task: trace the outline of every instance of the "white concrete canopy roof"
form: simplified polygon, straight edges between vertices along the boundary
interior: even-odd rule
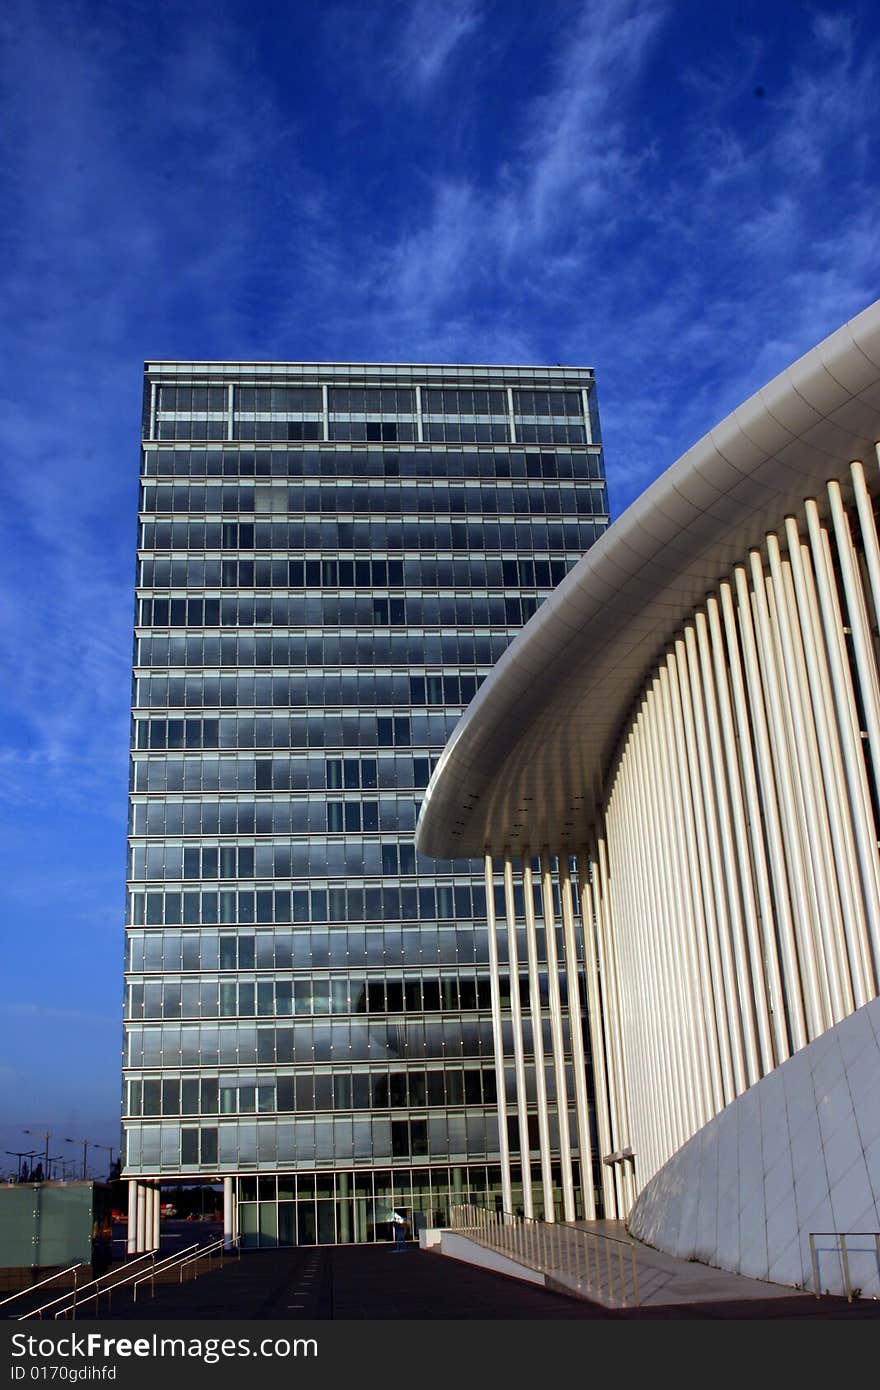
[[[580,848],[601,796],[602,781],[633,702],[681,624],[738,562],[812,495],[825,514],[825,483],[835,477],[844,485],[849,462],[862,459],[873,494],[880,491],[874,445],[880,438],[880,300],[807,353],[703,437],[648,488],[583,557],[508,648],[454,730],[427,790],[415,838],[420,852],[442,858],[480,855],[487,849]]]

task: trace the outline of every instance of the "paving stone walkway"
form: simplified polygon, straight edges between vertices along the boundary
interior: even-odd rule
[[[455,1320],[569,1320],[849,1318],[880,1318],[880,1303],[861,1301],[848,1305],[844,1299],[821,1299],[787,1291],[741,1297],[719,1294],[700,1279],[700,1266],[690,1290],[680,1284],[677,1299],[637,1309],[611,1309],[450,1259],[412,1244],[400,1255],[389,1245],[305,1248],[246,1252],[188,1283],[157,1285],[154,1298],[141,1294],[136,1305],[118,1295],[111,1309],[100,1308],[99,1319],[159,1321],[179,1319],[232,1320]]]

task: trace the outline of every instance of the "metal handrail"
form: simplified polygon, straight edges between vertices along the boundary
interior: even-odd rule
[[[194,1250],[198,1248],[198,1241],[181,1250],[177,1251],[157,1263],[154,1263],[146,1273],[139,1272],[132,1285],[133,1302],[136,1302],[136,1295],[138,1286],[149,1278],[154,1288],[156,1271],[166,1272],[180,1262]]]
[[[77,1282],[75,1271],[86,1266],[85,1262],[79,1261],[34,1284],[29,1285],[4,1299],[0,1300],[0,1307],[4,1306],[70,1273],[74,1271],[74,1288]]]
[[[130,1271],[131,1266],[127,1265],[109,1271],[84,1285],[79,1290],[75,1289],[71,1307],[75,1316],[78,1295],[81,1298],[85,1291],[100,1284],[125,1271]],[[32,1317],[42,1317],[43,1313],[65,1301],[70,1296],[63,1294],[38,1308],[20,1316],[17,1320],[25,1320]],[[155,1260],[155,1252],[147,1252],[135,1260]],[[95,1288],[95,1294],[88,1297],[95,1296],[114,1287],[114,1284],[108,1284],[106,1289]],[[126,1282],[131,1275],[130,1273],[123,1273],[122,1279],[116,1282]],[[65,1308],[54,1314],[55,1318],[66,1313],[69,1309]],[[141,1268],[134,1273],[142,1273]]]
[[[476,1232],[475,1238],[492,1248],[510,1252],[518,1261],[543,1272],[567,1273],[571,1251],[563,1249],[562,1234],[570,1232],[581,1239],[574,1244],[574,1281],[578,1288],[606,1294],[623,1306],[639,1306],[641,1301],[635,1243],[624,1238],[586,1230],[572,1223],[550,1223],[504,1211],[498,1212],[463,1204],[451,1207],[451,1229]],[[627,1282],[625,1264],[629,1267],[629,1288]]]
[[[156,1265],[147,1273],[142,1275],[135,1280],[132,1288],[133,1302],[137,1302],[137,1290],[139,1285],[149,1280],[154,1295],[155,1283],[155,1273],[160,1270],[167,1273],[169,1269],[179,1267],[181,1271],[181,1283],[183,1269],[186,1265],[221,1246],[226,1245],[226,1237],[222,1237],[217,1240],[208,1244],[202,1245],[197,1242],[181,1251],[177,1252]]]
[[[815,1243],[817,1239],[833,1239],[839,1242],[841,1265],[847,1301],[851,1303],[861,1290],[852,1283],[850,1271],[849,1258],[850,1252],[847,1247],[847,1239],[870,1237],[874,1242],[878,1262],[880,1266],[880,1231],[850,1231],[848,1232],[809,1232],[812,1271],[814,1282],[814,1294],[817,1299],[822,1296],[817,1251]]]
[[[201,1247],[181,1263],[181,1284],[183,1280],[183,1270],[186,1265],[196,1262],[205,1255],[210,1255],[219,1249],[222,1253],[228,1250],[235,1250],[237,1259],[240,1260],[240,1243],[237,1238],[230,1239],[225,1235],[208,1245]]]

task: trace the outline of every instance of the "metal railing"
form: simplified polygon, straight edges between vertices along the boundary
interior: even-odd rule
[[[639,1272],[635,1243],[627,1239],[584,1229],[571,1223],[550,1223],[505,1212],[492,1211],[468,1205],[457,1205],[450,1208],[450,1229],[554,1279],[561,1285],[612,1306],[640,1306]]]
[[[839,1254],[844,1291],[849,1303],[861,1295],[861,1285],[856,1284],[852,1278],[850,1259],[853,1254],[864,1254],[865,1250],[855,1251],[847,1245],[847,1240],[873,1241],[875,1261],[875,1274],[880,1274],[880,1232],[874,1231],[852,1232],[818,1232],[809,1234],[809,1239],[814,1288],[814,1294],[819,1299],[822,1295],[819,1261],[819,1252],[816,1242],[830,1240],[836,1242],[836,1249]],[[826,1286],[825,1293],[830,1292]]]
[[[70,1266],[58,1271],[44,1279],[21,1289],[0,1301],[0,1307],[4,1307],[14,1301],[32,1293],[36,1290],[49,1284],[73,1272],[73,1285],[75,1290],[78,1280],[77,1271],[85,1267],[84,1262],[78,1261]]]
[[[157,1271],[166,1274],[173,1269],[179,1269],[180,1275],[178,1283],[183,1283],[184,1271],[189,1265],[194,1265],[206,1257],[210,1259],[216,1254],[220,1253],[220,1265],[222,1269],[223,1255],[234,1247],[240,1260],[240,1247],[238,1241],[230,1241],[227,1235],[207,1244],[190,1246],[157,1265],[147,1273],[136,1279],[132,1288],[133,1302],[137,1302],[137,1289],[143,1283],[149,1281],[151,1285],[151,1296],[155,1294],[155,1275]]]
[[[72,1294],[65,1293],[33,1310],[19,1316],[18,1320],[26,1320],[32,1318],[41,1318],[54,1309],[52,1316],[56,1318],[70,1313],[75,1321],[77,1307],[94,1299],[97,1307],[98,1299],[102,1293],[111,1293],[113,1288],[129,1282],[144,1270],[146,1262],[155,1262],[155,1252],[150,1252],[137,1257],[134,1261],[110,1270],[85,1284],[79,1288],[75,1287]]]

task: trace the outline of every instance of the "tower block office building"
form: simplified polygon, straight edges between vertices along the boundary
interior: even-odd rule
[[[608,523],[593,374],[587,369],[353,364],[148,362],[145,375],[133,681],[124,1058],[124,1174],[130,1180],[130,1250],[156,1244],[159,1181],[223,1181],[226,1229],[251,1245],[384,1240],[392,1206],[409,1209],[414,1223],[443,1220],[455,1201],[493,1202],[501,1193],[501,1155],[516,1156],[521,1127],[499,1135],[495,1063],[511,1046],[511,1005],[531,1013],[515,1062],[531,1099],[527,1127],[558,1189],[559,1127],[573,1132],[572,1031],[554,1059],[544,934],[522,944],[512,973],[489,932],[483,862],[423,858],[414,848],[415,819],[434,764],[464,708],[514,635]],[[581,1056],[584,1031],[578,1017],[574,1043]]]

